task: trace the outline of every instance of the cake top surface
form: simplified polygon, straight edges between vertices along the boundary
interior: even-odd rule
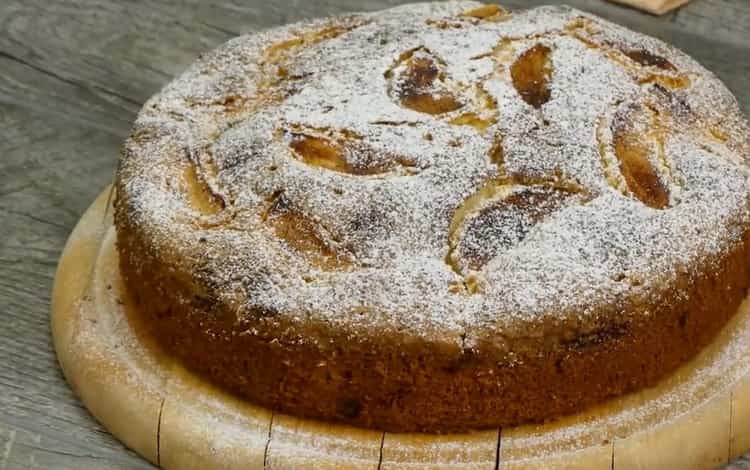
[[[544,7],[512,13],[492,5],[461,1],[407,5],[380,12],[309,21],[236,38],[203,57],[144,106],[126,143],[118,173],[118,198],[132,223],[151,242],[154,253],[205,294],[232,308],[251,334],[260,321],[318,323],[352,334],[399,332],[427,340],[451,340],[467,347],[488,336],[498,341],[518,335],[542,335],[561,326],[586,331],[603,321],[635,314],[628,306],[661,294],[674,280],[710,263],[737,242],[748,226],[750,131],[732,95],[716,77],[686,55],[661,42],[568,7]]]

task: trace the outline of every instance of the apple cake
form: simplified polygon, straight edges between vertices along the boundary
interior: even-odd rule
[[[209,380],[255,403],[284,413],[391,431],[451,432],[544,421],[583,409],[611,397],[651,385],[699,352],[735,313],[750,284],[750,129],[734,97],[710,71],[665,43],[568,7],[543,7],[517,12],[472,1],[411,4],[381,11],[297,23],[239,37],[206,54],[144,105],[124,146],[117,173],[115,215],[118,252],[130,302],[164,349]]]

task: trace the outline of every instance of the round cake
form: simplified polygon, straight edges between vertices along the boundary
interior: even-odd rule
[[[750,128],[731,93],[695,60],[661,42],[568,7],[543,7],[517,13],[472,1],[407,5],[383,11],[299,23],[235,38],[198,61],[144,105],[125,144],[117,175],[115,220],[121,268],[131,303],[164,349],[210,380],[258,404],[286,413],[390,431],[450,432],[544,421],[653,384],[697,353],[734,314],[750,283]]]

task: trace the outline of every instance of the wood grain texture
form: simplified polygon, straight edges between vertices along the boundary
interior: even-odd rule
[[[120,145],[141,103],[199,55],[237,34],[305,18],[354,10],[375,10],[405,2],[393,0],[282,0],[271,2],[255,0],[148,0],[121,2],[114,0],[3,0],[0,4],[0,310],[3,326],[0,330],[0,470],[35,468],[39,469],[152,468],[122,446],[97,425],[73,395],[59,371],[50,342],[48,322],[49,295],[56,264],[65,239],[82,212],[112,177]],[[715,72],[737,96],[744,113],[750,114],[750,3],[746,0],[694,0],[687,7],[659,18],[599,0],[566,0],[570,4],[675,44]],[[515,8],[562,2],[554,0],[506,0],[501,3]],[[740,458],[727,468],[750,469],[750,457]]]

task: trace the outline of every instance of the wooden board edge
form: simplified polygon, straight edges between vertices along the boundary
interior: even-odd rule
[[[313,468],[323,470],[377,470],[381,464],[383,432],[356,428],[348,426],[302,419],[282,414],[276,413],[273,418],[265,470],[281,470],[295,468]]]
[[[158,439],[160,451],[160,465],[164,468],[182,470],[216,468],[231,470],[254,468],[263,468],[266,457],[271,421],[271,412],[245,402],[222,391],[186,370],[179,364],[173,363],[161,413]]]
[[[614,468],[625,469],[678,468],[682,470],[704,470],[717,468],[729,462],[730,426],[730,395],[728,391],[713,398],[707,403],[678,418],[668,425],[643,430],[625,438],[615,440],[613,459]]]
[[[152,463],[158,464],[158,451],[156,439],[158,431],[158,418],[162,397],[147,389],[137,381],[128,380],[126,371],[111,369],[112,361],[117,359],[108,356],[105,345],[92,344],[79,340],[86,334],[90,324],[84,319],[90,315],[95,315],[90,297],[91,275],[98,257],[101,243],[112,222],[107,220],[110,190],[108,186],[87,210],[77,224],[66,243],[57,270],[53,287],[50,322],[54,348],[63,373],[73,390],[93,416],[119,440]]]
[[[107,201],[111,186],[107,186],[82,216],[67,239],[57,266],[52,290],[50,306],[50,321],[53,343],[61,366],[64,373],[69,362],[67,355],[67,348],[62,346],[69,343],[75,325],[76,315],[73,309],[87,287],[100,241],[106,228],[103,224],[97,224],[96,218],[106,212]]]

